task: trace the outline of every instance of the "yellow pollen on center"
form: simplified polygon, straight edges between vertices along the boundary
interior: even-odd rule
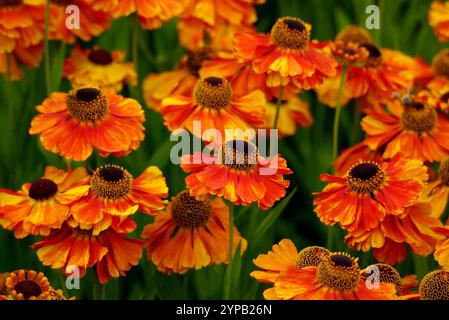
[[[108,102],[106,97],[102,91],[98,88],[84,87],[86,88],[80,88],[76,90],[72,90],[68,95],[67,102],[68,110],[71,116],[82,121],[96,121],[100,120],[104,118],[108,111]]]
[[[351,167],[347,175],[347,181],[349,185],[355,192],[360,193],[371,193],[380,188],[384,182],[385,176],[385,172],[381,168],[379,164],[372,162],[364,162],[362,161],[357,164]]]
[[[284,49],[289,49],[302,51],[302,50],[306,49],[310,40],[310,25],[308,25],[300,19],[293,17],[285,17],[277,20],[277,21],[272,28],[271,32],[271,36],[275,44],[280,47]]]
[[[402,127],[406,130],[410,130],[420,134],[431,131],[435,126],[437,116],[436,112],[433,108],[428,105],[418,102],[412,102],[404,105],[404,110],[401,116],[401,121]]]
[[[190,195],[188,191],[186,190],[179,193],[173,200],[171,204],[171,211],[173,219],[178,227],[183,228],[198,228],[204,226],[209,221],[212,211],[211,206],[208,200],[204,201],[195,199],[195,197]]]
[[[111,200],[117,200],[122,198],[128,194],[131,190],[132,184],[133,179],[131,174],[125,169],[119,166],[113,165],[106,165],[95,170],[92,176],[91,188],[94,193],[98,196],[104,199]]]
[[[198,105],[204,108],[208,108],[218,110],[224,108],[230,104],[232,97],[232,87],[226,79],[217,77],[208,77],[198,81],[194,90],[193,96],[195,100]]]
[[[344,253],[334,253],[323,257],[317,268],[317,277],[323,286],[341,291],[357,289],[360,277],[360,271],[357,260]]]

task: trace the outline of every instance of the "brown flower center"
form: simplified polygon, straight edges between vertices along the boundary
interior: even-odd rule
[[[449,91],[447,92],[440,97],[440,100],[445,103],[449,103]]]
[[[105,66],[110,64],[114,61],[113,60],[111,53],[105,50],[101,49],[95,49],[91,51],[90,52],[88,56],[89,61],[97,65],[100,65]]]
[[[323,286],[343,291],[346,290],[353,290],[357,288],[360,277],[360,270],[356,260],[348,255],[343,253],[334,253],[327,256],[324,256],[318,266],[317,271],[317,277]]]
[[[310,39],[310,31],[302,20],[294,17],[285,17],[277,20],[271,31],[271,35],[273,40],[276,45],[284,49],[303,50],[307,47]]]
[[[201,107],[214,109],[219,110],[229,105],[231,101],[232,97],[232,88],[228,81],[224,78],[212,77],[207,77],[207,78],[199,80],[196,85],[194,92],[194,99]]]
[[[21,0],[0,0],[0,8],[4,8],[17,7],[22,5],[23,3],[23,1]]]
[[[210,58],[211,50],[208,48],[203,48],[192,52],[188,52],[187,57],[187,62],[186,64],[189,71],[193,76],[198,77],[199,77],[199,70],[201,69],[203,61],[211,59]]]
[[[446,159],[440,163],[439,170],[439,177],[442,184],[446,186],[449,186],[449,159]]]
[[[371,266],[370,270],[374,270],[377,267],[379,279],[381,282],[388,283],[395,285],[396,291],[397,294],[401,294],[402,290],[401,279],[400,275],[396,269],[391,266],[387,264],[382,263],[378,263]],[[367,273],[367,270],[363,270],[361,274],[361,278],[365,280],[373,273]]]
[[[72,229],[72,233],[77,234],[75,235],[80,235],[90,237],[94,236],[93,235],[93,229],[82,229],[79,227],[77,227]]]
[[[371,193],[376,190],[380,188],[384,180],[385,174],[378,163],[368,162],[361,162],[351,167],[348,173],[347,178],[348,183],[351,188],[358,193]]]
[[[436,74],[444,77],[449,78],[449,49],[443,49],[435,56],[432,62],[432,65],[434,69]]]
[[[401,116],[401,122],[404,129],[413,131],[420,134],[431,130],[434,128],[436,121],[436,114],[435,110],[431,107],[420,102],[415,102],[413,101],[409,103],[404,105],[404,110]]]
[[[38,297],[42,292],[42,290],[39,284],[34,281],[26,279],[19,282],[14,286],[14,290],[19,294],[23,294],[24,298],[27,300],[31,298],[32,297]]]
[[[106,97],[99,88],[93,88],[87,87],[71,91],[68,96],[67,105],[71,116],[82,121],[95,121],[100,120],[104,118],[108,111],[108,102]]]
[[[209,201],[203,201],[195,199],[195,197],[191,196],[188,191],[182,191],[175,197],[171,204],[172,217],[178,227],[183,228],[198,228],[204,226],[208,221],[211,215],[211,207]]]
[[[425,276],[422,281],[420,285],[419,290],[421,300],[449,300],[449,272],[441,270],[437,270],[430,273]]]
[[[382,60],[382,54],[379,48],[374,45],[370,43],[365,43],[360,45],[360,47],[365,49],[367,50],[369,54],[368,58],[365,63],[365,67],[370,68],[375,68],[379,66],[381,64]]]
[[[131,190],[132,184],[133,179],[131,174],[125,169],[119,166],[113,165],[106,165],[97,169],[93,174],[92,179],[91,188],[96,195],[102,198],[112,200],[116,200],[122,198],[128,194]]]
[[[296,267],[298,268],[302,268],[310,266],[318,266],[321,261],[322,261],[323,257],[328,256],[330,253],[327,249],[322,247],[316,246],[312,246],[302,249],[298,254],[296,260]]]
[[[255,168],[257,163],[258,158],[258,154],[257,147],[253,144],[246,141],[240,140],[232,140],[227,142],[222,146],[221,159],[222,163],[228,167],[240,171],[249,171]]]
[[[345,28],[337,34],[336,41],[341,41],[345,43],[347,43],[351,42],[357,44],[363,44],[372,43],[372,41],[371,37],[368,32],[361,28],[361,27],[355,25],[351,25]]]
[[[43,179],[38,180],[31,184],[29,191],[29,195],[32,199],[37,200],[46,200],[52,197],[57,192],[58,188],[58,186],[51,180],[43,178]]]

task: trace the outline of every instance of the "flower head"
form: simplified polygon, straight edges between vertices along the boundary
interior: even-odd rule
[[[199,269],[210,265],[214,263],[218,264],[228,262],[229,225],[228,214],[229,209],[222,199],[216,198],[212,200],[208,198],[197,199],[185,190],[172,199],[165,213],[158,215],[153,223],[145,227],[142,236],[146,240],[147,256],[157,266],[160,271],[170,273],[184,273],[190,269]],[[240,243],[241,254],[246,250],[247,243],[234,227],[233,236],[233,247],[234,253]]]
[[[406,160],[399,154],[389,161],[381,162],[361,161],[353,165],[349,171],[342,177],[333,176],[325,174],[321,175],[321,180],[329,183],[321,193],[315,193],[315,211],[322,222],[328,225],[338,223],[342,228],[351,232],[358,230],[367,231],[377,227],[384,219],[387,214],[398,215],[403,213],[405,208],[416,203],[423,188],[424,183],[427,179],[427,169],[420,160]]]
[[[196,153],[192,155],[184,156],[181,160],[181,168],[190,175],[186,178],[186,183],[191,192],[197,196],[212,195],[221,196],[238,205],[249,205],[256,201],[261,209],[267,209],[286,194],[286,189],[289,185],[289,181],[284,179],[284,175],[291,174],[291,170],[287,168],[286,161],[279,155],[267,159],[260,155],[255,145],[249,142],[241,140],[230,140],[219,146],[218,154]]]
[[[19,271],[9,273],[8,277],[6,280],[6,289],[10,299],[19,300],[47,300],[50,293],[51,288],[48,280],[42,272],[37,273],[36,271],[32,270],[28,271],[22,270],[17,270]]]
[[[270,87],[277,87],[286,85],[291,82],[301,89],[310,89],[321,83],[325,78],[334,76],[336,72],[337,63],[322,52],[319,44],[315,41],[310,41],[311,25],[306,23],[299,19],[294,17],[284,17],[279,19],[272,28],[271,34],[266,35],[262,35],[251,33],[237,33],[234,40],[235,44],[235,51],[238,56],[244,60],[251,61],[253,69],[257,73],[263,73],[267,75],[267,85]]]
[[[132,175],[125,168],[115,165],[104,165],[94,171],[92,176],[89,193],[71,206],[71,214],[76,221],[82,225],[96,225],[94,232],[96,234],[111,225],[114,216],[124,218],[135,213],[138,210],[148,214],[153,214],[164,208],[165,202],[162,198],[167,196],[168,190],[165,179],[160,170],[156,167],[152,166],[147,168],[141,175],[134,179]]]
[[[86,195],[89,189],[89,184],[90,178],[84,168],[79,168],[67,173],[54,167],[47,167],[43,177],[32,183],[25,183],[20,191],[13,191],[5,189],[0,189],[0,222],[5,229],[14,231],[16,237],[21,238],[31,235],[48,235],[51,229],[59,229],[69,216],[70,212],[70,205]]]
[[[66,158],[78,161],[84,161],[91,155],[94,148],[103,156],[111,154],[118,156],[123,156],[138,148],[144,137],[144,130],[143,123],[145,119],[142,108],[134,99],[125,98],[114,93],[103,92],[99,87],[83,87],[72,90],[69,94],[56,92],[35,108],[41,113],[32,120],[29,133],[33,135],[39,134],[41,142],[45,148]]]
[[[445,271],[441,270],[437,270],[432,272],[431,272],[426,275],[421,282],[419,289],[420,296],[421,300],[449,300],[449,273]]]
[[[428,15],[429,24],[433,27],[436,35],[440,41],[449,41],[449,2],[433,1],[429,10]]]
[[[129,83],[136,86],[137,76],[132,63],[123,61],[125,53],[117,50],[110,52],[99,48],[95,48],[84,50],[80,47],[75,47],[72,51],[71,56],[66,59],[64,67],[64,74],[70,81],[75,88],[82,87],[85,83],[89,83],[108,92],[117,92],[121,91],[124,83]]]

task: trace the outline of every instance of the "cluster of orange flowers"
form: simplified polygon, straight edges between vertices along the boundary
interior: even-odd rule
[[[322,42],[312,39],[312,25],[296,17],[284,17],[277,20],[268,34],[256,33],[253,24],[256,20],[255,6],[264,0],[125,0],[79,0],[81,29],[65,28],[65,8],[71,1],[50,1],[48,21],[48,38],[73,44],[78,39],[89,40],[106,30],[113,19],[134,14],[144,29],[155,29],[176,16],[180,43],[188,50],[175,70],[151,74],[143,81],[143,96],[147,105],[161,114],[165,125],[171,132],[182,127],[208,142],[212,140],[203,134],[209,129],[217,129],[225,138],[227,129],[265,129],[278,128],[281,136],[294,135],[297,125],[308,127],[313,121],[308,105],[296,95],[302,91],[315,89],[321,103],[337,108],[354,99],[365,115],[362,121],[365,140],[342,153],[335,163],[335,175],[323,174],[321,180],[328,183],[323,191],[315,194],[315,213],[325,225],[337,224],[348,232],[345,239],[350,247],[365,251],[374,248],[374,255],[379,261],[394,265],[405,258],[407,245],[418,255],[428,255],[433,252],[442,268],[449,272],[449,228],[440,221],[449,197],[449,76],[449,48],[438,53],[430,66],[420,59],[377,46],[366,31],[354,25],[342,30],[333,41]],[[47,167],[39,180],[24,184],[20,190],[0,189],[0,224],[18,237],[43,236],[33,247],[43,264],[65,272],[68,266],[77,266],[83,276],[87,269],[95,267],[100,283],[124,274],[139,263],[144,247],[148,257],[163,273],[180,273],[217,263],[228,263],[239,246],[243,254],[248,244],[230,221],[230,205],[257,205],[260,209],[267,210],[285,195],[290,182],[283,176],[293,173],[282,156],[264,157],[253,143],[237,136],[220,142],[220,154],[198,153],[182,156],[181,167],[187,174],[186,189],[167,201],[168,189],[162,171],[151,165],[136,178],[125,168],[110,163],[89,171],[84,167],[62,169]],[[74,87],[69,93],[55,92],[36,107],[39,114],[32,120],[29,133],[38,136],[43,148],[69,160],[85,161],[95,153],[102,157],[124,157],[138,149],[144,138],[145,112],[138,101],[119,94],[125,84],[133,86],[138,82],[133,63],[125,62],[125,52],[75,46],[64,64],[64,75]],[[357,260],[344,253],[333,253],[321,247],[310,247],[298,252],[290,240],[282,240],[272,251],[255,259],[253,263],[266,271],[254,271],[252,277],[274,285],[264,293],[266,299],[370,299],[449,298],[448,290],[435,294],[435,286],[449,287],[448,275],[444,270],[429,274],[421,283],[419,295],[408,290],[418,284],[413,276],[402,278],[394,268],[386,264],[377,265],[383,272],[380,287],[374,290],[366,288],[366,270],[360,270]],[[45,1],[0,1],[0,72],[8,74],[11,80],[20,79],[18,64],[38,66],[43,49],[45,10]],[[6,282],[7,298],[48,298],[52,289],[43,275],[22,271],[9,274]],[[441,40],[448,40],[448,6],[448,2],[432,4],[428,19]],[[128,237],[138,227],[132,216],[138,211],[153,216],[155,220],[144,228],[142,240]],[[32,279],[33,294],[20,292],[21,283]],[[194,121],[201,121],[201,132],[194,131]],[[272,174],[261,174],[262,169],[274,169]],[[339,84],[344,81],[340,98]]]

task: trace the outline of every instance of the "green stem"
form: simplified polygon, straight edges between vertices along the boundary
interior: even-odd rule
[[[50,5],[50,0],[46,0],[45,17],[45,23],[44,44],[44,62],[45,76],[47,93],[48,97],[51,93],[52,88],[51,84],[51,80],[50,75],[51,77],[50,68],[50,58],[49,37],[49,27]]]
[[[228,265],[226,271],[225,278],[225,282],[224,287],[225,285],[224,294],[224,300],[230,300],[231,296],[232,282],[232,272],[233,250],[233,238],[234,210],[233,205],[231,202],[229,205],[229,244],[228,261]]]
[[[10,125],[13,125],[14,119],[14,113],[12,96],[13,96],[12,91],[12,87],[11,64],[11,57],[9,53],[6,53],[6,76],[7,96],[9,116]]]
[[[333,128],[333,137],[332,158],[332,162],[334,162],[337,156],[338,150],[338,144],[339,126],[341,111],[341,102],[344,84],[345,82],[347,71],[347,66],[343,64],[338,92],[337,100],[336,104]]]
[[[132,29],[132,58],[136,72],[138,78],[138,60],[139,32],[139,21],[136,15],[133,20]]]
[[[276,105],[276,110],[274,122],[273,128],[276,129],[277,129],[278,123],[279,114],[280,110],[280,107],[282,103],[282,99],[284,87],[285,86],[281,85],[279,91],[278,99]]]

